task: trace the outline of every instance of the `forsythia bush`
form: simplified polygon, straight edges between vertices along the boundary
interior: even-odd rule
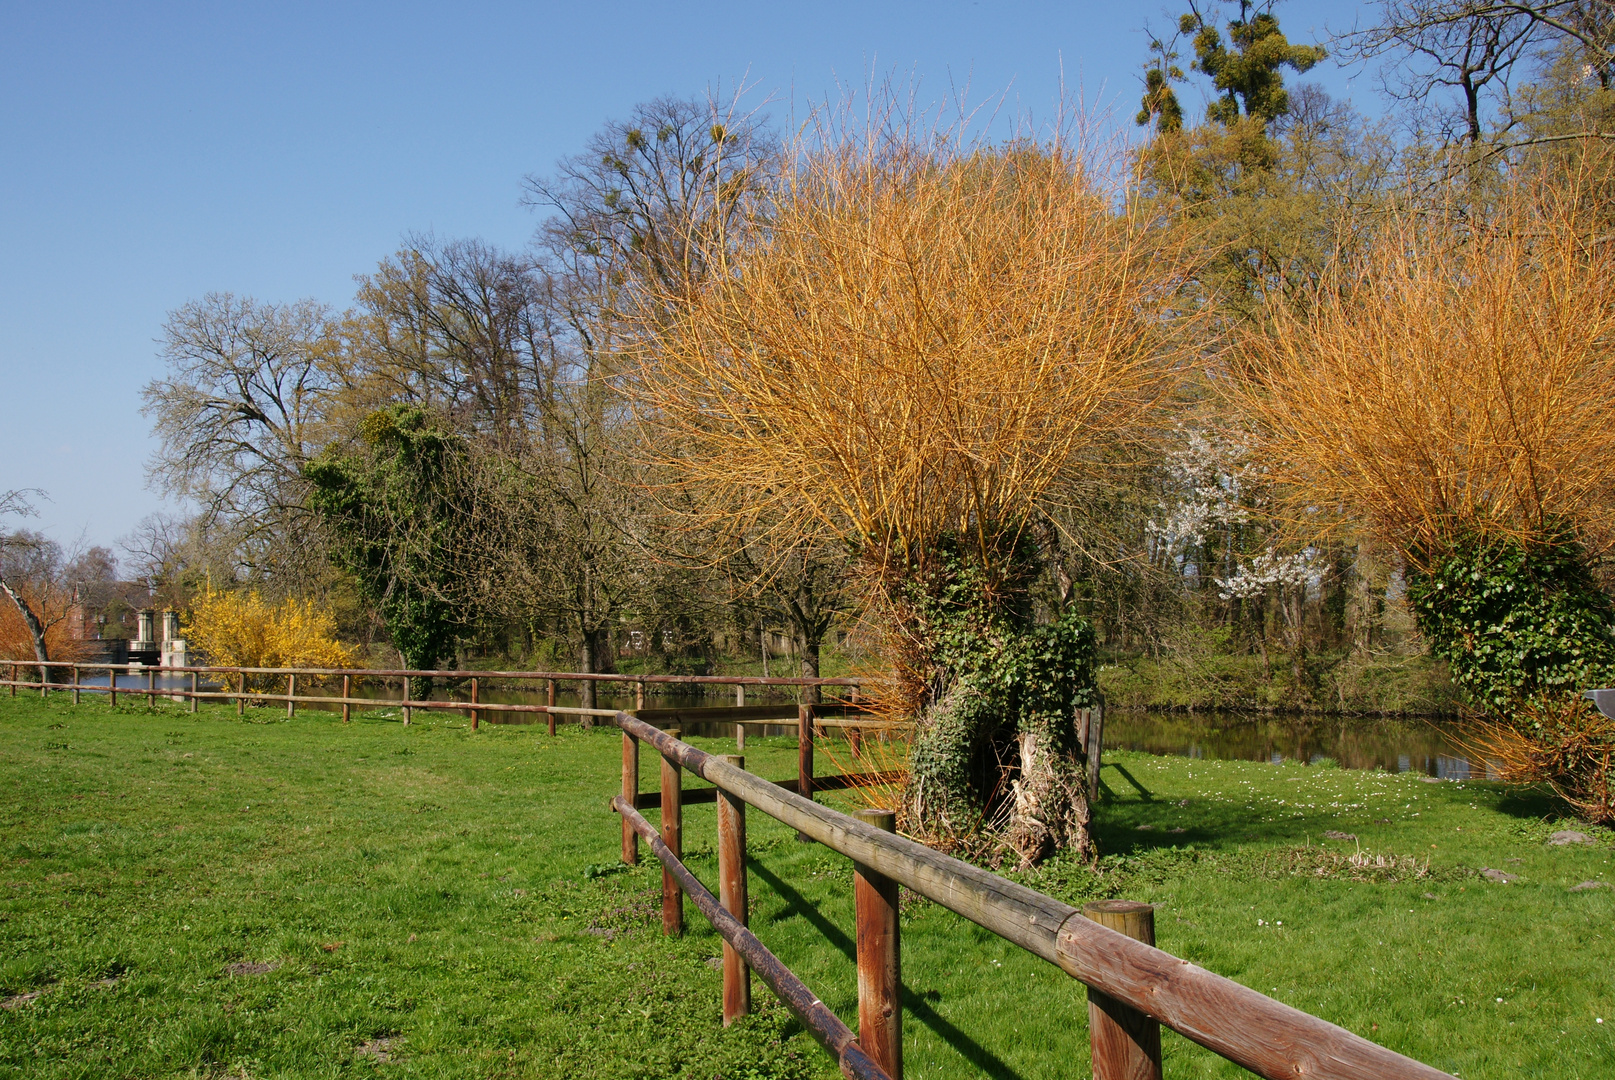
[[[262,667],[350,668],[356,665],[355,652],[334,638],[334,617],[330,611],[311,602],[288,599],[276,607],[266,603],[256,591],[244,593],[209,589],[197,600],[183,627],[189,647],[205,656],[208,663],[224,666]]]

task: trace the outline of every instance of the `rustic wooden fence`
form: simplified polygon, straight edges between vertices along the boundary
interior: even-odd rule
[[[235,703],[239,713],[250,707],[283,704],[291,717],[299,705],[341,705],[342,722],[350,722],[352,709],[399,708],[406,724],[415,710],[468,712],[474,730],[485,717],[548,716],[549,733],[554,735],[556,717],[608,719],[616,710],[557,705],[558,688],[570,684],[633,684],[637,711],[658,722],[705,720],[738,724],[743,748],[745,726],[796,720],[797,703],[747,704],[747,688],[795,688],[798,692],[840,690],[847,698],[820,703],[818,727],[851,726],[861,730],[874,725],[843,723],[843,713],[857,715],[860,680],[843,678],[647,675],[528,671],[281,668],[217,666],[175,666],[6,660],[8,678],[0,681],[15,697],[20,690],[48,696],[52,691],[70,693],[76,705],[84,693],[107,694],[114,705],[120,695],[189,702],[193,713],[198,702]],[[648,688],[660,686],[732,687],[736,708],[709,709],[697,707],[645,710]],[[470,700],[411,700],[408,694],[409,680],[424,677],[451,680],[467,685]],[[491,682],[545,688],[546,704],[481,702],[481,689]],[[399,698],[356,698],[351,691],[360,680],[385,687],[396,680],[400,688]],[[247,686],[249,680],[285,679],[285,693]],[[341,694],[323,692],[318,686],[341,679]],[[106,675],[106,685],[84,683],[84,674]],[[45,680],[20,677],[42,669],[50,674]],[[169,683],[177,676],[183,685],[159,685],[159,679]],[[202,689],[203,680],[223,689]]]
[[[623,789],[611,802],[623,821],[623,861],[638,862],[638,841],[644,838],[663,866],[662,931],[677,935],[684,927],[683,899],[687,894],[723,938],[723,1023],[750,1011],[750,972],[755,972],[852,1078],[902,1080],[901,951],[897,888],[904,886],[1051,963],[1086,985],[1094,1080],[1160,1080],[1161,1068],[1160,1024],[1269,1080],[1391,1080],[1452,1080],[1441,1072],[1153,947],[1153,909],[1145,904],[1108,900],[1076,908],[893,833],[893,813],[873,809],[848,816],[812,802],[812,787],[795,790],[747,772],[741,755],[713,756],[625,711],[611,719],[623,732]],[[748,931],[745,811],[749,805],[853,860],[859,1028],[856,1035]],[[682,775],[687,769],[714,786],[698,793],[717,803],[719,895],[714,896],[681,861],[682,809],[698,792],[683,790]],[[649,799],[638,790],[639,744],[648,744],[660,757],[661,791]],[[660,831],[638,812],[653,805],[660,807]]]

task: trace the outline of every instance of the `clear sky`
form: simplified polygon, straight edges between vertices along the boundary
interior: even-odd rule
[[[153,443],[139,408],[139,389],[163,370],[155,341],[167,311],[213,290],[280,302],[310,296],[342,308],[352,299],[353,275],[371,270],[410,231],[523,246],[537,222],[519,202],[521,178],[575,152],[600,124],[659,94],[697,95],[742,79],[780,100],[773,114],[884,72],[918,79],[923,99],[967,83],[976,99],[1008,92],[1012,105],[1048,115],[1063,81],[1089,104],[1114,104],[1117,122],[1130,128],[1148,48],[1143,26],[1170,27],[1180,5],[1117,3],[896,2],[520,4],[85,4],[2,2],[0,9],[0,489],[35,486],[50,493],[35,526],[62,542],[113,543],[162,502],[143,482]],[[1293,0],[1277,10],[1291,41],[1322,41],[1357,18],[1360,4]],[[1370,113],[1379,111],[1372,80],[1326,63],[1306,77]]]

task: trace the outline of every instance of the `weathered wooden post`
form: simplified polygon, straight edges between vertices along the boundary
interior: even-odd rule
[[[246,700],[245,693],[245,673],[238,670],[238,695],[236,700],[238,708],[238,716],[244,716]]]
[[[1090,987],[1088,991],[1091,1050],[1094,1080],[1162,1080],[1160,1027],[1157,1021]],[[1153,905],[1125,900],[1103,900],[1086,903],[1081,911],[1084,916],[1109,928],[1148,945],[1154,945]]]
[[[858,1043],[893,1079],[902,1080],[902,1054],[901,952],[898,883],[870,868],[854,862],[854,877],[858,1001]],[[895,811],[885,809],[861,809],[853,815],[867,824],[890,833],[895,832]]]
[[[287,719],[292,719],[295,715],[295,701],[296,679],[295,673],[288,673],[286,713]]]
[[[198,710],[199,673],[193,670],[189,674],[190,691],[189,694],[189,712],[194,715]]]
[[[636,685],[635,708],[636,713],[643,710],[646,706],[646,688],[644,680],[637,680]]]
[[[406,674],[401,677],[401,703],[402,723],[406,726],[411,725],[412,711],[408,703],[410,699],[410,677]]]
[[[744,684],[737,683],[735,687],[735,708],[743,708],[746,704],[746,692]]]
[[[52,666],[48,664],[42,666],[41,697],[47,700],[50,686],[52,681]]]
[[[1079,733],[1082,737],[1087,765],[1088,788],[1090,801],[1098,801],[1100,789],[1100,772],[1102,764],[1102,743],[1104,712],[1102,705],[1091,709],[1081,711],[1079,723]]]
[[[17,686],[18,670],[16,662],[9,662],[9,676],[10,696],[14,698],[17,696]]]
[[[342,709],[342,723],[346,724],[350,722],[350,704],[348,699],[351,697],[351,675],[344,674],[342,681],[342,696],[343,700]]]
[[[547,682],[547,706],[550,711],[547,714],[548,735],[556,736],[556,717],[553,711],[556,704],[557,695],[556,680],[550,678]]]
[[[471,680],[471,701],[474,706],[479,703],[479,681],[475,676]],[[470,711],[471,719],[471,728],[474,732],[479,729],[480,710],[474,707]]]
[[[72,703],[77,706],[80,702],[80,672],[78,664],[72,665]]]
[[[109,689],[109,704],[115,708],[117,699],[116,694],[116,682],[117,672],[115,667],[108,665]]]
[[[156,693],[155,678],[155,669],[148,667],[146,669],[146,706],[149,709],[154,707]]]
[[[636,807],[639,788],[639,740],[625,731],[622,736],[621,794],[625,802]],[[622,862],[629,864],[637,864],[639,860],[639,837],[625,817],[622,821]]]
[[[745,750],[746,730],[746,725],[740,721],[736,721],[735,726],[736,735],[735,736],[737,752]]]
[[[746,850],[745,801],[721,789],[718,793],[717,813],[720,904],[743,926],[749,925]],[[728,1027],[736,1018],[749,1014],[751,1006],[750,969],[737,951],[725,941],[723,948],[723,1024]],[[744,768],[744,756],[724,754],[722,761],[737,768]]]
[[[799,708],[798,725],[799,752],[798,757],[798,794],[807,799],[813,800],[813,787],[814,755],[813,707],[809,704],[800,704]],[[798,831],[797,840],[803,842],[811,842],[811,838]]]
[[[682,819],[681,766],[665,755],[661,757],[661,825],[662,839],[675,858],[682,859]],[[664,866],[663,875],[662,923],[664,935],[681,935],[684,930],[683,893],[675,877]],[[666,734],[678,740],[682,734],[681,729],[671,728]]]

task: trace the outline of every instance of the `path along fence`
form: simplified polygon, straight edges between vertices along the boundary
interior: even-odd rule
[[[85,692],[187,701],[235,702],[239,710],[271,703],[340,705],[344,723],[353,706],[413,709],[468,711],[475,729],[483,713],[547,715],[552,736],[557,715],[609,721],[622,730],[622,788],[611,804],[622,819],[622,860],[637,864],[643,838],[663,865],[662,920],[664,934],[682,934],[687,895],[723,938],[723,1023],[750,1011],[750,973],[755,972],[853,1079],[902,1080],[901,952],[898,889],[908,888],[1062,969],[1086,986],[1094,1080],[1160,1080],[1160,1024],[1269,1080],[1436,1080],[1450,1076],[1153,947],[1153,908],[1117,899],[1088,904],[1081,910],[896,834],[891,810],[867,810],[848,816],[813,802],[815,790],[880,784],[896,777],[876,773],[822,777],[814,775],[814,740],[825,728],[845,726],[855,755],[859,733],[888,726],[860,715],[857,680],[520,672],[194,667],[51,663],[46,681],[24,681],[20,669],[39,669],[36,661],[9,661],[9,691],[70,692],[76,705]],[[750,805],[854,861],[858,1012],[856,1035],[747,929],[745,810]],[[739,749],[748,725],[777,723],[794,713],[798,725],[798,777],[769,782],[745,770],[742,755],[710,755],[680,740],[680,722],[734,722]],[[715,897],[682,862],[682,807],[703,801],[717,804],[719,894]],[[635,713],[556,705],[558,684],[592,682],[636,683]],[[660,684],[727,685],[735,688],[734,708],[646,708],[646,687]],[[839,688],[840,702],[746,705],[746,687]],[[546,683],[545,705],[478,701],[483,680]],[[427,676],[469,681],[470,701],[408,700],[408,679]],[[397,678],[403,688],[397,700],[352,697],[352,681]],[[648,743],[660,757],[660,791],[639,791],[639,749]],[[1078,718],[1089,753],[1090,779],[1097,790],[1100,713]],[[297,679],[342,682],[342,695],[298,693]],[[285,694],[247,688],[247,677],[286,678]],[[686,791],[681,783],[685,769],[714,786]],[[108,673],[107,685],[85,685],[84,671]],[[157,686],[157,676],[184,676],[188,686]],[[638,811],[659,808],[659,831]],[[225,689],[202,690],[202,678]],[[136,681],[120,689],[119,675]]]

